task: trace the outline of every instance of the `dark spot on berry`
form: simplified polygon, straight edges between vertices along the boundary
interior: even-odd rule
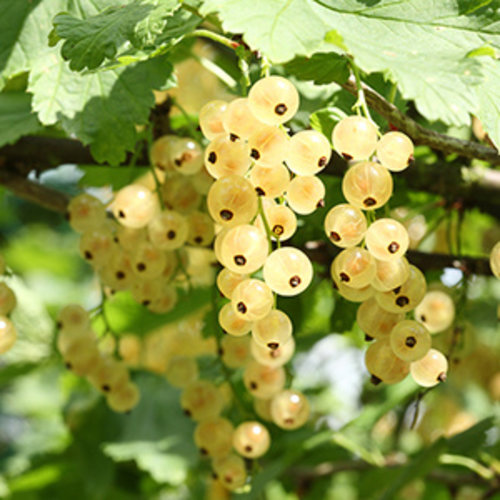
[[[150,305],[151,301],[146,299],[147,300],[143,300],[142,303],[142,305],[146,306]]]
[[[70,212],[66,212],[64,217],[66,217],[64,218],[68,221],[70,221],[71,217],[71,216]]]
[[[260,158],[260,154],[257,149],[252,149],[250,155],[253,159],[258,160]]]
[[[366,207],[370,207],[375,205],[376,204],[376,200],[372,197],[367,197],[363,202],[363,203]]]
[[[381,383],[382,381],[382,380],[374,375],[372,375],[370,379],[370,381],[373,385],[377,385]]]
[[[324,208],[325,204],[325,203],[324,199],[320,199],[317,204],[316,207],[319,208]]]
[[[346,153],[341,153],[342,157],[347,161],[349,161],[353,159],[352,155],[350,155]]]
[[[392,290],[395,295],[396,293],[396,295],[400,293],[401,289],[401,286],[399,286]]]
[[[412,154],[408,157],[407,166],[410,166],[414,164],[415,160],[414,155]]]
[[[339,276],[342,282],[349,282],[350,280],[350,276],[343,272],[339,274]]]
[[[420,319],[421,319],[422,322],[426,322],[426,317],[425,315],[421,315]]]
[[[256,382],[252,381],[249,384],[250,389],[252,390],[256,390],[258,388],[258,384]]]
[[[279,345],[277,342],[271,342],[267,344],[267,347],[272,350],[274,351],[274,350],[278,349]]]
[[[109,392],[111,389],[110,385],[106,384],[103,384],[101,387],[102,391],[107,392]]]
[[[68,361],[66,362],[65,363],[65,367],[69,370],[73,369],[72,368],[72,364]]]
[[[337,242],[341,240],[341,237],[338,232],[332,231],[330,233],[330,237],[333,241]]]
[[[285,418],[283,422],[288,425],[293,425],[294,423],[294,419],[290,417],[286,418]]]
[[[123,210],[119,210],[118,212],[118,216],[121,218],[125,218],[125,214]]]
[[[57,329],[61,329],[63,325],[61,321],[57,321],[56,324]]]
[[[173,230],[169,230],[166,235],[167,239],[172,240],[176,237],[176,232]]]
[[[236,255],[233,259],[236,265],[241,266],[245,265],[247,261],[245,257],[242,255]]]
[[[200,236],[197,236],[194,238],[194,242],[198,244],[202,244],[203,240],[204,239]]]
[[[115,243],[119,243],[119,240],[118,236],[115,236],[114,235],[113,240]]]
[[[136,265],[137,270],[141,272],[146,270],[146,264],[141,262]]]
[[[396,253],[399,250],[400,246],[398,243],[393,241],[393,242],[390,243],[388,247],[388,251],[392,254]]]
[[[220,356],[223,356],[224,354],[224,349],[221,347],[220,347],[217,352],[218,352],[219,357]]]
[[[233,133],[230,133],[229,138],[231,142],[235,142],[241,138],[237,135]]]
[[[253,449],[252,446],[248,445],[247,444],[244,448],[244,451],[248,453],[251,453]]]
[[[217,478],[218,480],[218,474],[216,472],[212,472],[212,478],[216,480]]]
[[[233,214],[230,210],[224,209],[222,210],[221,210],[219,214],[223,220],[228,221],[232,219],[233,218]]]
[[[272,231],[275,235],[280,236],[284,233],[284,229],[282,225],[276,224],[278,225],[273,226]]]
[[[186,409],[184,409],[183,412],[186,416],[191,417],[192,414],[190,410]]]
[[[175,165],[179,167],[180,166],[182,165],[182,159],[180,158],[176,158],[174,161]]]
[[[299,276],[295,275],[296,276],[291,277],[289,281],[290,286],[293,288],[294,288],[300,285],[301,283],[301,279]]]
[[[247,312],[247,308],[245,304],[243,302],[239,302],[237,305],[237,309],[241,314],[245,314]]]
[[[442,372],[438,375],[437,380],[440,382],[445,382],[447,378],[447,376],[445,372]]]
[[[262,188],[258,187],[256,187],[255,190],[258,196],[265,196],[265,192]]]
[[[412,348],[417,344],[417,340],[412,336],[406,338],[405,343],[406,346]]]
[[[369,336],[371,335],[365,334],[365,338],[364,336],[365,341],[369,342],[373,340],[373,337]]]
[[[206,456],[208,455],[208,451],[204,448],[200,448],[200,450],[199,450],[201,455]]]
[[[318,167],[322,167],[326,165],[327,161],[327,157],[326,156],[322,156],[318,161]]]
[[[275,113],[281,116],[285,114],[288,108],[287,107],[284,103],[279,103],[281,104],[276,105],[274,109]]]
[[[122,271],[117,271],[115,275],[118,280],[123,280],[126,276],[126,274]]]
[[[224,477],[224,481],[227,483],[231,484],[233,480],[231,476],[227,475],[225,476]]]
[[[213,164],[216,162],[217,158],[217,157],[216,153],[212,151],[212,152],[209,153],[208,157],[208,161]]]
[[[409,299],[405,296],[401,296],[396,299],[396,304],[401,307],[403,307],[409,304]]]

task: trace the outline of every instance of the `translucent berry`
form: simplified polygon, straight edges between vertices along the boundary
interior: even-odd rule
[[[362,288],[370,284],[376,272],[375,261],[371,254],[367,251],[358,247],[350,247],[339,253],[332,263],[331,272],[335,276],[337,280],[353,288]]]
[[[381,164],[389,170],[397,172],[404,170],[410,165],[413,160],[414,148],[413,144],[410,138],[401,132],[392,131],[385,134],[381,137],[377,145],[376,151],[377,157]]]
[[[256,361],[252,361],[247,364],[244,372],[243,379],[245,386],[253,397],[264,399],[269,399],[284,388],[286,377],[284,369],[281,367],[273,367],[260,364]]]
[[[336,245],[343,248],[354,246],[361,242],[367,230],[367,223],[364,214],[357,208],[348,204],[339,204],[332,208],[327,214],[324,221],[324,226],[325,232],[330,241]]]
[[[251,360],[250,347],[250,336],[247,335],[238,337],[227,335],[221,339],[221,357],[224,364],[230,368],[234,369],[242,367]]]
[[[258,362],[266,366],[279,367],[284,365],[290,361],[294,354],[296,345],[292,336],[287,341],[276,348],[272,348],[259,344],[252,339],[250,347],[253,358]]]
[[[8,318],[4,316],[0,316],[0,354],[4,353],[11,349],[15,343],[17,338],[17,331],[14,325]]]
[[[167,178],[161,186],[161,192],[166,208],[176,211],[182,214],[189,214],[198,208],[201,202],[202,197],[198,191],[196,190],[191,176],[187,177],[182,175],[175,175]]]
[[[223,400],[219,391],[215,385],[211,382],[206,380],[198,380],[188,385],[184,390],[181,396],[181,405],[185,413],[194,420],[199,421],[219,416],[223,406]]]
[[[189,229],[187,242],[192,245],[197,246],[207,246],[211,244],[214,238],[214,225],[212,220],[208,214],[199,211],[195,211],[187,216],[187,218]]]
[[[448,362],[445,356],[439,351],[435,349],[430,349],[424,357],[410,364],[410,372],[412,377],[417,384],[424,387],[431,387],[436,385],[440,382],[444,382],[446,380],[448,368]]]
[[[334,127],[332,135],[333,148],[347,160],[361,160],[369,158],[374,153],[378,141],[377,128],[369,119],[359,116],[350,116],[343,119]]]
[[[252,336],[256,343],[272,350],[276,350],[287,342],[292,337],[293,326],[289,316],[285,313],[277,309],[273,309],[267,316],[262,319],[255,322],[252,328]]]
[[[219,135],[225,133],[222,120],[227,109],[228,103],[222,100],[214,100],[206,103],[201,109],[199,113],[199,122],[202,133],[209,140],[213,140]]]
[[[447,329],[452,324],[455,317],[455,308],[454,303],[450,296],[446,293],[438,290],[434,290],[427,293],[415,309],[415,319],[424,325],[430,333],[437,333]]]
[[[358,325],[368,338],[367,340],[388,338],[393,328],[404,319],[404,314],[398,314],[389,312],[381,308],[375,299],[373,298],[365,301],[358,307],[356,318]]]
[[[275,240],[285,241],[292,237],[295,233],[297,228],[297,218],[294,212],[289,207],[282,205],[275,205],[264,208],[264,212],[271,234],[272,239]],[[261,216],[259,215],[254,224],[263,231],[265,231],[265,226]]]
[[[271,310],[274,302],[274,298],[271,290],[267,284],[260,280],[256,279],[248,279],[239,284],[232,293],[231,303],[233,310],[238,317],[247,321],[253,321],[261,319],[267,315]]]
[[[255,459],[260,457],[267,452],[271,444],[271,440],[269,432],[265,426],[256,421],[247,421],[240,424],[235,430],[233,436],[233,447],[242,457]]]
[[[376,259],[385,261],[399,259],[405,254],[409,244],[409,237],[406,228],[400,223],[393,219],[387,218],[382,218],[371,224],[366,233],[365,240],[367,248]]]
[[[194,439],[195,443],[202,455],[207,455],[213,458],[221,458],[227,456],[231,452],[233,444],[233,439],[234,427],[230,421],[221,417],[215,417],[200,422],[196,427],[194,434]]]
[[[365,354],[365,364],[368,371],[372,376],[372,383],[377,384],[381,382],[388,384],[395,384],[407,377],[409,370],[409,363],[402,360],[395,355],[391,347],[388,339],[381,339],[370,344]]]
[[[105,221],[106,215],[105,207],[101,201],[90,195],[85,193],[76,196],[70,200],[67,211],[67,215],[69,223],[74,230],[80,233],[99,226]]]
[[[16,296],[12,289],[4,282],[0,282],[0,317],[8,315],[15,307],[17,303]]]
[[[290,175],[288,170],[284,164],[280,163],[270,167],[254,166],[251,171],[249,179],[259,196],[263,196],[271,198],[277,198],[283,195],[290,183]]]
[[[291,209],[298,214],[305,215],[313,213],[316,209],[324,206],[325,187],[322,181],[317,176],[296,176],[289,184],[286,194],[286,199]]]
[[[273,422],[281,428],[287,430],[294,430],[304,425],[308,420],[310,413],[310,407],[307,399],[303,393],[299,391],[290,389],[279,392],[272,399],[270,409]]]
[[[257,119],[253,114],[249,106],[249,102],[247,98],[237,98],[230,102],[223,116],[223,128],[232,140],[246,140],[256,131],[263,126],[262,122]]]
[[[417,361],[425,356],[431,347],[431,337],[429,331],[421,324],[416,321],[410,320],[404,320],[395,325],[390,334],[390,341],[391,347],[395,354],[401,359],[408,362]]]
[[[297,175],[305,175],[303,176],[315,175],[325,168],[329,161],[332,153],[330,145],[328,141],[324,135],[314,130],[304,130],[292,135],[286,157],[286,162],[291,171]]]
[[[175,171],[176,171],[183,175],[192,175],[200,171],[203,165],[203,152],[199,144],[190,138],[181,137],[172,144],[168,151],[168,154],[170,158],[170,163]]]
[[[250,152],[247,144],[242,141],[231,141],[229,137],[225,134],[216,137],[207,147],[205,151],[205,166],[210,175],[216,179],[233,174],[243,176],[245,175],[251,164]]]
[[[120,413],[127,413],[134,409],[139,404],[140,398],[140,392],[138,386],[132,382],[129,382],[118,390],[108,394],[106,398],[108,406],[114,411]]]
[[[243,458],[235,454],[229,454],[229,455],[213,460],[213,469],[218,479],[226,489],[233,491],[238,489],[245,485],[247,475],[245,462]]]
[[[184,388],[198,379],[199,372],[196,360],[191,357],[183,356],[175,356],[168,362],[165,374],[166,378],[170,385],[179,388]]]
[[[500,242],[497,242],[493,248],[490,255],[490,267],[493,274],[495,276],[500,279]]]
[[[158,248],[164,250],[174,250],[183,246],[187,239],[189,231],[187,218],[175,211],[169,210],[164,210],[157,215],[148,225],[148,233],[151,243]]]
[[[243,275],[238,273],[234,273],[224,267],[219,273],[216,280],[217,286],[222,295],[230,299],[235,288],[240,283],[249,277],[248,275]]]
[[[284,159],[288,145],[288,134],[279,128],[264,125],[259,128],[249,137],[248,142],[250,150],[250,156],[257,165],[271,167],[282,162]]]
[[[234,312],[231,303],[227,303],[220,309],[218,317],[218,321],[223,331],[231,335],[239,337],[239,336],[243,336],[250,332],[252,325],[251,321],[248,321],[242,318]]]
[[[137,184],[131,184],[121,189],[116,195],[112,205],[113,213],[116,218],[122,225],[132,228],[138,228],[146,226],[153,218],[156,214],[158,210],[158,206],[156,197],[149,189]]]
[[[372,281],[372,285],[375,290],[384,292],[393,290],[400,286],[408,279],[410,271],[409,264],[406,258],[402,257],[394,260],[376,260],[376,274]]]

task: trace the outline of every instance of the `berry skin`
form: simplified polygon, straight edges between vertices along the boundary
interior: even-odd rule
[[[288,134],[279,128],[264,125],[255,131],[248,139],[248,145],[250,149],[250,156],[257,165],[268,167],[272,167],[282,162],[285,156],[288,145]]]
[[[141,350],[142,348],[140,339],[136,335],[132,334],[121,335],[119,342],[118,348],[118,352],[120,357],[124,362],[128,366],[136,367],[139,365],[141,357]]]
[[[0,282],[0,316],[5,316],[9,314],[15,307],[17,303],[16,297],[14,293],[10,287],[4,282]]]
[[[255,412],[260,419],[268,422],[272,422],[271,409],[271,405],[272,399],[261,399],[255,398],[253,402],[253,407]]]
[[[233,445],[235,450],[243,457],[252,459],[259,458],[267,452],[271,444],[271,440],[268,429],[257,421],[248,421],[240,424],[235,430],[233,436]]]
[[[400,286],[408,279],[410,271],[408,262],[406,258],[402,257],[398,259],[388,261],[378,260],[376,258],[376,274],[372,281],[372,285],[375,290],[385,292],[392,290]]]
[[[422,300],[426,292],[427,287],[425,277],[419,269],[412,265],[409,265],[410,271],[408,279],[400,286],[388,292],[375,292],[375,298],[380,306],[387,311],[395,313],[405,313],[415,308]]]
[[[392,177],[388,170],[377,163],[367,161],[358,163],[350,167],[344,176],[342,183],[342,191],[344,196],[350,204],[362,210],[372,210],[382,207],[389,199],[393,190],[393,182]]]
[[[359,247],[350,247],[339,253],[332,263],[331,270],[331,274],[335,276],[336,280],[354,288],[362,288],[371,284],[376,272],[375,260],[369,252]]]
[[[187,242],[192,245],[197,246],[207,246],[211,244],[214,238],[214,225],[212,219],[205,213],[196,211],[187,216],[187,218],[189,229]]]
[[[11,349],[15,343],[17,338],[17,331],[14,325],[8,318],[4,316],[0,316],[0,354],[4,353]]]
[[[252,337],[256,343],[268,349],[275,350],[284,345],[292,336],[293,326],[291,321],[287,314],[277,309],[273,309],[267,316],[262,319],[255,322],[252,328]]]
[[[245,485],[247,477],[245,462],[243,458],[235,454],[230,454],[221,458],[218,458],[213,461],[213,469],[218,479],[226,489],[233,491],[238,489]]]
[[[256,82],[250,89],[248,98],[249,102],[249,106],[253,114],[262,122],[271,125],[278,125],[284,123],[292,118],[298,110],[299,104],[299,95],[293,84],[288,80],[282,77],[276,76],[268,76]]]
[[[424,357],[410,364],[410,372],[412,377],[417,384],[423,387],[431,387],[445,381],[448,369],[448,362],[445,356],[439,351],[435,349],[430,349]]]
[[[219,135],[225,133],[222,121],[225,112],[226,112],[228,104],[222,100],[214,100],[206,103],[201,109],[199,113],[199,122],[202,133],[209,140],[213,140]]]
[[[233,174],[237,175],[244,176],[248,170],[251,164],[250,152],[247,144],[242,141],[231,141],[225,134],[215,137],[205,150],[205,166],[210,175],[216,179]]]
[[[222,295],[227,298],[230,299],[234,290],[238,284],[250,277],[247,275],[243,275],[238,273],[234,273],[224,267],[219,273],[216,280],[217,286]]]
[[[299,391],[293,390],[284,390],[275,395],[272,399],[270,409],[273,422],[281,428],[287,430],[293,430],[302,426],[307,422],[310,413],[310,409],[308,401],[304,394]]]
[[[256,279],[248,279],[239,284],[234,291],[231,299],[231,303],[234,313],[241,319],[248,321],[253,321],[261,319],[268,315],[272,308],[274,302],[274,298],[271,290],[267,284],[260,280]]]
[[[251,183],[243,177],[235,175],[231,175],[217,180],[211,187],[207,197],[207,206],[210,214],[215,221],[225,227],[232,227],[237,225],[249,223],[255,217],[258,207],[258,200],[257,195]]]
[[[177,388],[184,388],[198,379],[199,372],[198,371],[198,367],[195,359],[185,356],[176,356],[170,360],[167,366],[165,374],[166,378],[170,385]]]
[[[220,309],[218,317],[218,321],[223,331],[233,336],[239,337],[245,335],[250,332],[252,326],[252,322],[241,318],[240,316],[235,313],[231,304],[232,303],[227,303]]]
[[[133,256],[131,264],[132,266],[132,270],[136,276],[140,277],[147,280],[158,278],[162,273],[166,265],[167,257],[166,253],[147,241],[143,241],[137,248]]]
[[[172,164],[172,158],[170,152],[179,141],[180,140],[178,136],[170,135],[164,135],[155,140],[150,150],[149,154],[151,165],[163,171],[173,171],[174,167]]]
[[[116,195],[112,205],[113,214],[118,221],[124,226],[131,228],[138,228],[145,227],[154,217],[158,210],[157,200],[154,194],[146,188],[137,184],[131,184],[121,189]]]
[[[280,163],[273,166],[267,167],[255,165],[250,172],[250,180],[258,195],[271,198],[277,198],[283,195],[290,183],[290,175],[288,170],[284,164]]]
[[[243,379],[245,386],[253,397],[263,399],[268,399],[272,397],[277,393],[283,389],[286,381],[286,377],[284,369],[281,367],[274,367],[263,365],[255,361],[250,361],[244,370]]]
[[[407,377],[409,370],[409,364],[396,356],[392,350],[388,339],[380,339],[370,344],[365,354],[365,364],[368,371],[372,376],[372,383],[377,384],[381,382],[388,384],[395,384]]]
[[[263,127],[263,123],[254,116],[250,108],[248,98],[237,98],[229,103],[226,111],[223,116],[223,126],[226,133],[232,140],[247,140],[254,132]]]
[[[386,261],[398,259],[405,254],[409,244],[409,238],[408,233],[405,227],[394,219],[384,218],[378,220],[371,224],[366,233],[365,240],[367,248],[376,259]]]
[[[424,357],[431,347],[431,337],[429,331],[422,325],[416,321],[410,320],[404,320],[397,324],[392,330],[390,336],[390,344],[395,355],[404,361],[411,362],[416,361]]]
[[[399,172],[407,168],[413,160],[414,148],[413,144],[410,138],[403,133],[393,131],[395,132],[389,132],[383,135],[377,144],[376,153],[378,159],[384,167],[391,171]]]
[[[196,427],[194,434],[194,439],[195,443],[202,455],[207,455],[215,459],[227,456],[232,451],[234,428],[230,421],[221,417],[213,418],[201,421]]]
[[[57,325],[60,330],[67,330],[71,332],[85,332],[90,326],[90,320],[87,311],[81,306],[74,304],[70,304],[62,308],[59,312],[57,318]]]
[[[305,175],[303,176],[315,175],[325,168],[329,161],[332,153],[330,145],[328,141],[324,135],[314,130],[304,130],[293,135],[290,141],[288,151],[286,157],[286,162],[290,170],[297,175]]]
[[[273,240],[285,241],[292,237],[295,233],[297,228],[297,218],[294,213],[289,207],[282,205],[273,205],[264,208],[264,213],[271,232],[271,236]],[[259,215],[254,224],[263,231],[265,231],[265,227],[261,216]]]
[[[5,274],[6,268],[6,264],[3,256],[0,253],[0,276],[4,274]]]
[[[370,284],[366,286],[361,288],[354,288],[349,286],[344,283],[333,273],[331,267],[331,275],[333,282],[334,288],[338,291],[339,295],[348,300],[352,302],[363,302],[371,298],[374,294],[374,290]]]
[[[84,193],[72,198],[68,204],[67,215],[70,226],[77,232],[81,233],[85,231],[99,226],[104,223],[106,216],[105,208],[101,201],[91,195]]]
[[[275,250],[268,256],[264,264],[263,273],[264,280],[271,289],[276,293],[283,296],[293,296],[303,292],[308,287],[312,280],[313,274],[313,270],[312,265],[307,255],[300,250],[292,247],[284,247]]]
[[[305,215],[313,213],[316,209],[324,206],[325,187],[322,181],[317,176],[296,176],[289,184],[286,194],[286,200],[291,209],[298,214]]]
[[[116,360],[110,357],[103,357],[95,365],[87,376],[90,383],[99,390],[106,393],[111,393],[118,390],[129,382],[129,373],[124,363]]]
[[[201,148],[195,141],[190,138],[179,137],[178,140],[173,143],[167,152],[170,158],[170,163],[173,167],[173,169],[183,175],[192,175],[200,171],[203,165],[203,153]]]
[[[324,221],[324,225],[325,233],[332,243],[342,248],[354,246],[361,242],[367,230],[367,223],[364,214],[357,208],[348,204],[339,204],[332,208],[327,214]]]
[[[246,335],[241,337],[226,335],[221,340],[221,349],[222,353],[221,357],[224,364],[230,368],[235,369],[245,366],[247,362],[251,360],[250,349],[250,336]]]
[[[202,198],[196,189],[192,181],[193,176],[176,175],[167,178],[160,188],[165,205],[168,209],[173,210],[182,214],[189,214],[199,207]]]
[[[377,128],[371,121],[366,118],[358,116],[351,116],[341,120],[333,129],[332,138],[333,148],[347,160],[361,160],[369,158],[375,150],[378,141]]]
[[[435,290],[427,293],[415,310],[415,319],[424,325],[430,333],[437,333],[446,330],[453,322],[455,315],[455,307],[453,301],[449,295],[441,291]]]
[[[181,405],[187,415],[196,421],[200,421],[219,416],[223,406],[223,400],[219,391],[215,385],[211,382],[206,380],[198,380],[188,385],[184,390],[181,396]]]
[[[100,226],[102,227],[93,228],[82,233],[79,245],[80,255],[86,260],[95,268],[97,268],[105,264],[109,259],[116,245],[112,232],[106,226]]]
[[[252,339],[250,346],[252,355],[255,360],[263,365],[274,367],[279,367],[288,363],[295,353],[295,342],[292,336],[287,341],[276,348],[271,348],[259,344]]]
[[[187,239],[189,231],[188,221],[185,217],[177,212],[170,210],[166,210],[159,213],[148,225],[148,235],[152,244],[158,248],[164,250],[174,250],[183,246]]]
[[[108,406],[114,411],[120,413],[127,413],[137,406],[140,400],[140,391],[136,384],[130,382],[118,390],[110,393],[106,397]]]
[[[500,278],[500,242],[497,242],[493,248],[490,255],[490,267],[492,272],[495,277]]]
[[[245,224],[231,228],[224,237],[220,245],[220,254],[221,263],[231,271],[235,273],[248,274],[255,272],[263,265],[268,255],[269,249],[265,233],[257,227],[251,225]]]
[[[388,339],[393,328],[404,319],[404,314],[397,314],[389,312],[381,308],[375,299],[371,298],[360,305],[357,311],[356,320],[358,325],[368,338],[368,340],[375,339]]]

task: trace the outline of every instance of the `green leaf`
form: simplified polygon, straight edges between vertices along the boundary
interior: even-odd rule
[[[54,20],[55,31],[58,37],[65,40],[62,46],[61,53],[63,58],[70,61],[69,65],[70,69],[79,71],[85,68],[94,69],[100,66],[105,59],[114,59],[118,49],[127,41],[131,42],[138,47],[153,43],[156,38],[162,31],[166,23],[166,17],[170,16],[179,4],[174,0],[144,0],[139,3],[133,3],[123,6],[111,8],[95,16],[83,20],[65,13],[58,14]]]
[[[495,422],[493,416],[482,420],[473,426],[464,431],[449,438],[448,443],[448,449],[450,453],[457,454],[463,454],[469,456],[484,445],[487,437],[486,432],[495,426]]]
[[[311,55],[322,43],[325,33],[329,30],[315,7],[313,2],[309,0],[289,0],[285,2],[278,0],[204,0],[200,12],[204,15],[216,12],[222,20],[224,30],[235,33],[243,33],[244,40],[251,48],[260,50],[271,60],[276,63],[288,61],[297,55]]]
[[[139,63],[133,66],[91,74],[83,75],[70,71],[66,62],[62,61],[55,48],[46,51],[36,62],[30,75],[29,91],[33,93],[33,107],[38,112],[40,121],[47,126],[60,121],[68,134],[74,134],[85,144],[90,144],[92,154],[97,161],[117,165],[125,160],[126,152],[133,150],[138,137],[135,126],[147,123],[150,110],[154,105],[153,89],[164,87],[170,80],[172,67],[164,57]]]
[[[340,84],[345,82],[349,76],[349,70],[346,58],[334,53],[318,53],[309,58],[303,57],[298,57],[286,64],[285,67],[286,72],[293,75],[300,80],[312,80],[315,84],[320,85],[335,82]]]
[[[23,135],[32,134],[37,132],[42,128],[36,116],[31,110],[31,96],[23,92],[9,92],[0,94],[0,147],[6,144],[13,143]]]

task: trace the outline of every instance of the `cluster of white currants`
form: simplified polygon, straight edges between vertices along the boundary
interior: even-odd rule
[[[443,314],[448,327],[454,316],[453,302],[445,293],[435,297],[432,292],[426,296],[427,284],[424,276],[418,268],[409,264],[404,256],[409,246],[408,229],[392,218],[375,219],[372,211],[383,206],[392,195],[393,183],[390,171],[399,172],[408,167],[413,160],[413,144],[407,136],[399,132],[388,132],[379,139],[376,126],[368,119],[358,116],[352,116],[342,120],[335,126],[332,136],[334,149],[352,163],[342,180],[342,191],[348,203],[335,206],[326,215],[324,225],[326,234],[331,242],[343,249],[331,264],[331,276],[340,294],[350,301],[361,302],[357,315],[357,323],[365,333],[367,340],[375,340],[366,351],[365,362],[374,383],[398,383],[410,373],[418,384],[428,387],[446,379],[447,359],[441,352],[431,348],[431,332],[442,331],[434,327]],[[405,319],[405,314],[419,306],[421,311],[417,313],[417,321]],[[363,211],[370,215],[370,225]],[[375,153],[377,161],[369,160]]]
[[[17,332],[16,328],[12,322],[8,317],[17,304],[17,300],[14,292],[4,281],[0,281],[0,355],[11,349],[15,343],[17,338]],[[5,261],[2,255],[0,255],[0,276],[4,276],[6,269]]]
[[[57,341],[57,347],[62,356],[67,368],[79,376],[85,376],[94,387],[106,395],[106,399],[110,408],[117,412],[128,412],[138,404],[140,397],[139,389],[130,379],[129,371],[125,364],[107,353],[102,353],[98,345],[96,334],[91,328],[89,315],[85,309],[78,305],[67,305],[58,313],[57,324],[59,331]]]
[[[496,243],[491,251],[490,256],[490,267],[492,272],[494,276],[500,279],[500,241]]]

